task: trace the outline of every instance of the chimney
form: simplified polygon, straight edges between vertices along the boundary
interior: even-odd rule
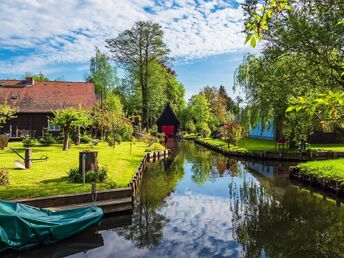
[[[33,77],[26,77],[25,82],[25,86],[33,86],[34,85],[34,81]]]

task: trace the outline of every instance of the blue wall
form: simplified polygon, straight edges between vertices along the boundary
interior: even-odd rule
[[[248,132],[250,138],[256,138],[263,139],[274,140],[276,135],[275,131],[274,120],[272,117],[270,120],[270,126],[265,126],[264,130],[262,130],[262,124],[260,123],[258,123],[256,127],[249,130],[249,134]]]

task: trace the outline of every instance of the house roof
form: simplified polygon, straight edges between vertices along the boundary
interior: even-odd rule
[[[163,121],[165,116],[166,118],[166,116],[169,112],[171,116],[179,126],[180,122],[180,121],[175,113],[169,103],[165,106],[165,107],[159,118],[158,117],[157,122],[158,124],[162,122],[162,119]]]
[[[28,113],[49,113],[57,109],[72,107],[77,107],[80,105],[85,108],[90,108],[96,104],[96,96],[94,90],[94,83],[78,82],[71,82],[51,81],[47,82],[33,81],[31,77],[25,80],[0,80],[0,103],[6,103],[17,110],[17,112]]]

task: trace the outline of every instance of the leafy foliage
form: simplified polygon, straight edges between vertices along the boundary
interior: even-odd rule
[[[90,74],[87,76],[86,81],[95,83],[95,92],[101,95],[102,99],[106,99],[107,93],[119,85],[120,81],[118,77],[116,68],[111,65],[110,58],[106,53],[102,53],[96,46],[96,52],[95,56],[90,59]]]
[[[88,183],[104,182],[107,178],[108,170],[106,167],[100,167],[97,172],[89,171],[85,173],[85,182]],[[68,177],[70,180],[71,181],[75,183],[81,183],[82,181],[82,176],[80,173],[78,168],[73,168],[69,170]]]
[[[1,186],[8,185],[9,183],[10,177],[9,170],[4,168],[0,168],[0,184]]]
[[[43,137],[39,139],[39,143],[44,146],[50,146],[56,142],[55,138],[53,137],[51,133],[50,133],[46,130],[44,131],[44,135]]]
[[[0,129],[1,129],[4,123],[9,120],[16,117],[15,114],[15,109],[11,108],[10,106],[5,103],[4,104],[0,104]]]
[[[27,148],[36,146],[37,144],[37,140],[29,136],[25,136],[22,141],[23,147]]]
[[[163,63],[167,58],[169,50],[163,40],[163,31],[159,24],[148,21],[137,21],[130,30],[126,30],[118,35],[116,38],[105,40],[114,60],[121,64],[131,75],[133,78],[137,79],[137,85],[141,92],[140,100],[142,104],[141,108],[142,114],[142,125],[144,129],[149,126],[149,76],[150,78],[149,66],[154,62]]]
[[[81,107],[77,108],[70,107],[70,108],[56,110],[54,111],[53,112],[54,118],[50,121],[54,124],[59,126],[63,128],[64,134],[64,139],[63,150],[68,150],[69,146],[69,141],[71,129],[77,127],[84,127],[90,124],[90,118],[89,114],[86,110]]]

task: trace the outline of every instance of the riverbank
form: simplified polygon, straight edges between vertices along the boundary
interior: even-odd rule
[[[258,145],[259,147],[257,151],[252,147],[250,150],[239,146],[240,147],[230,145],[228,149],[228,144],[221,140],[212,139],[208,138],[199,139],[195,139],[195,143],[199,144],[206,147],[223,154],[228,156],[239,157],[247,159],[253,159],[291,161],[295,161],[299,162],[317,160],[324,160],[335,159],[344,157],[344,152],[326,151],[319,151],[309,150],[305,152],[286,150],[274,151],[270,148],[262,151],[264,145]]]
[[[344,159],[339,159],[335,160],[317,161],[307,162],[294,167],[290,167],[290,177],[295,179],[301,182],[306,183],[310,185],[315,185],[325,190],[329,190],[338,194],[344,194]]]

